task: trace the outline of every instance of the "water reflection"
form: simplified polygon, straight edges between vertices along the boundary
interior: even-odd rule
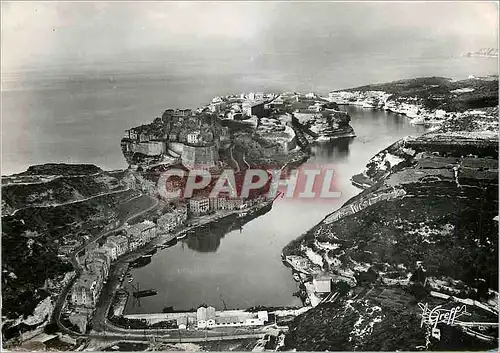
[[[231,229],[235,220],[230,221],[225,221],[221,224],[209,225],[199,228],[191,233],[188,234],[186,238],[182,239],[183,243],[187,244],[188,248],[195,251],[200,252],[216,252],[220,245],[221,240]]]
[[[254,213],[244,217],[239,218],[235,216],[231,216],[215,224],[210,224],[198,228],[187,234],[186,238],[182,239],[183,246],[185,243],[189,249],[199,252],[205,253],[216,252],[221,244],[221,239],[228,233],[234,230],[238,230],[241,233],[245,224],[265,214],[271,210],[272,204]]]
[[[349,147],[353,140],[353,138],[344,138],[346,139],[333,140],[333,141],[315,144],[311,146],[311,151],[312,155],[315,159],[320,160],[326,159],[330,160],[333,158],[337,161],[341,161],[347,158],[349,154]]]

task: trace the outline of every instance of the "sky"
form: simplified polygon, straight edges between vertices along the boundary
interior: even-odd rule
[[[161,61],[177,55],[196,56],[201,60],[212,55],[235,55],[267,57],[293,53],[295,60],[314,60],[314,52],[349,56],[394,55],[420,56],[439,55],[459,55],[464,52],[477,50],[482,47],[498,47],[498,5],[494,2],[422,2],[418,3],[370,2],[169,2],[8,2],[2,2],[2,70],[9,72],[35,67],[39,68],[59,66],[71,67],[79,65],[123,61]]]

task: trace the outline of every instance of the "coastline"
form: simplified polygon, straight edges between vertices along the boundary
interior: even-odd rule
[[[415,154],[410,150],[417,148],[423,149],[419,153],[426,153],[438,147],[438,152],[442,151],[440,144],[451,150],[451,145],[470,148],[474,151],[483,149],[485,143],[480,141],[480,146],[476,146],[472,138],[467,139],[456,131],[443,131],[442,127],[448,128],[450,124],[454,124],[455,118],[466,119],[471,117],[484,120],[484,116],[476,112],[472,114],[465,112],[448,112],[442,116],[437,129],[426,134],[424,138],[398,140],[388,147],[377,153],[370,161],[374,166],[374,174],[368,176],[365,172],[351,176],[351,182],[356,186],[366,190],[346,201],[338,210],[325,216],[323,220],[309,231],[340,222],[345,222],[353,217],[361,217],[376,204],[390,203],[394,200],[402,200],[407,193],[405,189],[407,181],[393,180],[394,175],[402,179],[408,177],[398,172],[407,167],[404,163],[408,162],[415,163]],[[267,207],[272,207],[273,200],[250,211],[234,211],[188,227],[171,234],[162,234],[144,247],[126,255],[113,263],[106,286],[108,292],[101,301],[107,303],[105,308],[96,310],[104,310],[102,322],[94,322],[94,333],[104,332],[110,323],[105,320],[113,303],[112,299],[120,288],[120,281],[114,282],[110,277],[115,276],[119,278],[123,271],[127,271],[130,263],[148,252],[176,239],[180,239],[188,232],[211,223],[217,222],[227,217],[239,217],[241,222],[245,222],[261,212]],[[315,239],[314,246],[305,248],[305,256],[300,255],[308,262],[319,261],[315,251],[319,250],[325,253],[335,249],[335,245],[327,245],[328,241]],[[367,269],[364,264],[358,261],[361,271],[356,270],[340,271],[336,274],[328,274],[337,282],[344,282],[356,285],[358,280],[357,276]],[[303,278],[304,289],[308,296],[313,308],[324,300],[328,301],[332,299],[328,297],[324,298],[316,295],[312,282]],[[298,166],[310,158],[310,150],[306,149],[283,165],[281,170]],[[442,182],[459,184],[457,176],[453,177],[453,171],[425,172]],[[312,143],[320,143],[338,139],[355,137],[354,132],[345,132],[333,137],[329,137]],[[295,271],[306,273],[312,268],[298,266],[292,260],[288,261],[284,255],[286,261]],[[416,106],[406,106],[406,112],[396,108],[395,112],[411,119],[411,114],[407,110]],[[384,284],[390,283],[407,285],[408,281],[401,279],[395,279],[393,283],[387,279],[381,279]],[[313,266],[312,275],[325,275],[325,271],[317,266]],[[336,263],[322,253],[323,263],[329,266]],[[52,177],[47,180],[37,181],[29,184],[38,184],[53,181]],[[102,171],[108,173],[123,173],[128,170]],[[293,241],[300,242],[309,235],[305,234]],[[453,161],[443,165],[443,169],[449,168],[449,164],[458,163]],[[387,192],[391,187],[394,195],[386,197]],[[383,167],[388,160],[390,166],[384,169]],[[440,136],[449,133],[444,141]],[[475,135],[478,131],[465,131]],[[370,109],[381,109],[374,107],[362,107]],[[424,185],[432,190],[433,185]],[[482,187],[480,183],[472,187]],[[427,179],[417,180],[426,183]],[[484,139],[490,138],[483,134]],[[472,179],[469,174],[467,178]],[[89,336],[84,334],[78,336]]]
[[[493,326],[491,312],[498,321],[498,299],[489,299],[489,295],[498,298],[496,290],[497,273],[494,268],[480,272],[490,294],[485,295],[484,288],[476,288],[473,280],[467,277],[465,268],[457,272],[460,262],[449,267],[443,264],[445,259],[435,262],[430,253],[446,259],[446,249],[436,250],[438,240],[432,239],[431,234],[446,234],[447,239],[454,239],[454,233],[449,230],[456,227],[451,219],[444,220],[445,215],[460,213],[462,219],[476,208],[477,194],[470,189],[480,189],[485,200],[481,201],[484,232],[482,243],[488,256],[494,256],[498,223],[493,217],[497,215],[498,127],[498,108],[488,106],[477,109],[442,113],[438,126],[418,137],[409,137],[398,140],[374,155],[361,173],[351,176],[351,184],[363,190],[306,232],[283,248],[282,257],[294,275],[298,272],[307,277],[306,289],[314,287],[314,280],[329,278],[334,296],[306,291],[314,308],[294,322],[287,349],[304,349],[304,342],[318,338],[311,331],[326,332],[330,326],[341,324],[333,318],[348,319],[342,311],[321,303],[348,304],[351,313],[363,324],[357,330],[368,329],[361,313],[377,308],[382,314],[377,319],[380,327],[390,327],[391,321],[388,317],[404,313],[411,320],[417,316],[419,309],[413,300],[425,300],[436,305],[445,305],[454,294],[460,301],[471,303],[479,291],[483,291],[476,314]],[[397,334],[407,337],[406,341],[415,339],[422,340],[422,332],[412,320],[411,329]],[[494,345],[494,327],[488,335],[478,335],[476,330],[464,330],[462,335],[481,339]],[[385,291],[384,301],[391,302],[403,297],[407,308],[396,311],[386,304],[381,305],[380,298]],[[470,237],[477,238],[476,232],[467,229],[474,226],[463,222],[462,232],[471,232]],[[411,257],[404,252],[418,248],[418,257]],[[412,118],[410,113],[396,109],[396,113]],[[405,244],[403,248],[396,248],[396,239]],[[417,286],[423,288],[421,294],[413,291]],[[471,249],[462,249],[465,258]],[[398,251],[394,259],[386,255]],[[316,345],[318,351],[328,346]],[[353,348],[347,344],[344,349],[349,350]],[[339,329],[338,335],[346,334]],[[365,303],[358,298],[367,298]],[[473,262],[467,266],[478,266]]]

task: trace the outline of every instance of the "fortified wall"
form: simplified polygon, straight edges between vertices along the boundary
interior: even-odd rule
[[[219,159],[217,146],[215,144],[210,146],[191,146],[186,144],[183,148],[182,155],[182,164],[188,168],[192,168],[195,166],[202,166],[206,168],[210,168],[216,166]]]

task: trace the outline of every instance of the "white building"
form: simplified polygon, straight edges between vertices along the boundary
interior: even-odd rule
[[[177,318],[177,323],[178,329],[186,329],[188,324],[188,320],[187,316],[185,316]]]
[[[141,246],[142,246],[149,242],[156,237],[157,227],[152,221],[146,220],[141,223],[135,224],[125,229],[126,233],[129,239],[129,245],[132,251],[134,250]]]
[[[104,245],[101,248],[109,254],[112,261],[116,260],[118,256],[118,247],[116,243],[111,240],[108,239]]]
[[[196,144],[199,143],[200,139],[200,132],[198,131],[197,131],[187,134],[186,138],[188,143],[192,144]]]
[[[112,241],[117,247],[117,252],[116,256],[118,257],[124,254],[128,251],[128,240],[125,236],[116,235],[112,236],[108,236],[107,241]]]
[[[250,326],[263,326],[268,320],[268,315],[267,311],[260,311],[256,313],[236,312],[227,316],[227,312],[225,315],[220,313],[217,316],[215,309],[212,307],[200,307],[197,311],[197,328],[200,329],[218,327],[227,327]]]
[[[331,291],[331,278],[325,277],[320,277],[322,278],[313,279],[314,292],[318,293],[330,293]]]
[[[215,319],[215,308],[210,306],[208,307],[199,307],[197,310],[197,326],[199,329],[208,328],[214,327],[216,322]]]
[[[216,316],[215,321],[215,327],[230,327],[253,326],[261,326],[265,324],[268,320],[268,315],[267,311],[259,311],[256,315],[255,313],[247,314],[247,313],[240,315],[232,315]]]
[[[242,198],[234,197],[218,197],[216,198],[211,198],[209,199],[210,207],[211,210],[231,210],[240,209],[244,204],[243,200]]]
[[[210,202],[208,197],[194,197],[196,198],[191,198],[189,201],[189,208],[191,212],[195,215],[201,215],[207,213],[210,209]]]

